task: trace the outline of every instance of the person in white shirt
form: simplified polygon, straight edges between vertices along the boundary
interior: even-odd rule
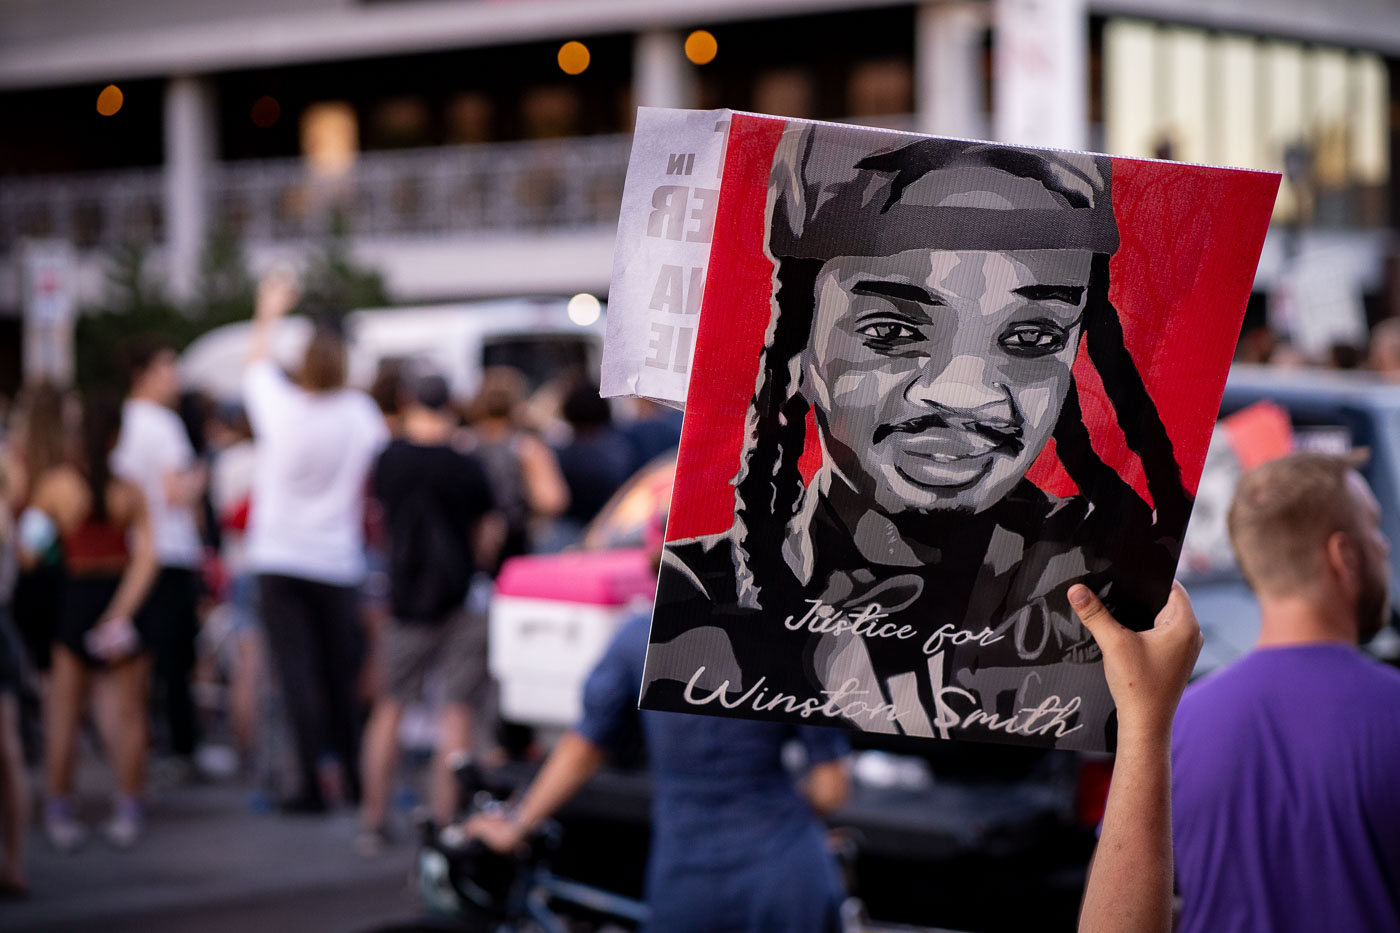
[[[194,511],[206,486],[207,470],[198,462],[185,426],[173,409],[180,390],[175,353],[169,344],[137,337],[124,350],[130,389],[123,405],[121,435],[110,460],[115,474],[140,488],[147,507],[160,572],[140,613],[137,626],[146,636],[153,663],[153,693],[167,723],[170,751],[189,762],[198,742],[198,723],[190,686],[196,656],[198,576],[204,552]]]
[[[246,411],[258,442],[245,554],[248,569],[257,575],[262,624],[278,673],[296,744],[300,784],[298,792],[282,805],[289,812],[322,812],[326,807],[317,774],[322,750],[331,749],[339,759],[350,800],[359,800],[359,720],[356,688],[365,648],[357,590],[365,573],[363,525],[368,473],[388,434],[381,413],[367,394],[345,387],[346,349],[339,333],[319,327],[308,344],[296,381],[286,377],[269,356],[271,329],[298,301],[295,280],[287,273],[273,273],[260,284],[244,390]]]

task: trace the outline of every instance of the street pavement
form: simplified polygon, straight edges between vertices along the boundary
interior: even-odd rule
[[[146,835],[131,851],[115,851],[96,831],[83,848],[72,855],[56,852],[37,829],[31,840],[31,897],[23,902],[0,902],[0,929],[12,933],[93,933],[230,933],[254,930],[270,933],[357,933],[391,921],[411,918],[417,912],[408,879],[414,849],[408,838],[374,859],[364,859],[350,850],[356,822],[348,810],[321,817],[290,817],[253,811],[249,790],[234,784],[201,784],[154,791]],[[106,805],[96,793],[82,814],[94,827],[105,814]]]

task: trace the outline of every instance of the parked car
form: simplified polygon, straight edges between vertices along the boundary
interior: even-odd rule
[[[1232,416],[1262,403],[1276,406],[1287,418],[1287,426],[1294,448],[1342,452],[1364,447],[1369,457],[1360,468],[1381,505],[1383,530],[1391,541],[1392,587],[1400,582],[1400,387],[1383,383],[1368,373],[1290,369],[1237,365],[1231,369],[1220,411],[1222,426]],[[1196,670],[1197,677],[1237,658],[1253,647],[1259,629],[1259,609],[1223,540],[1225,515],[1233,489],[1230,453],[1216,435],[1198,496],[1179,575],[1189,590],[1206,639]],[[1400,656],[1400,637],[1392,613],[1392,624],[1366,647],[1373,654],[1394,664]]]
[[[382,361],[418,362],[447,377],[454,395],[465,399],[475,394],[483,368],[505,364],[521,370],[533,386],[568,370],[581,370],[598,377],[605,317],[581,325],[570,318],[564,298],[514,298],[441,305],[353,311],[345,318],[349,344],[349,382],[356,387],[368,388]],[[250,324],[245,322],[218,327],[195,340],[181,355],[180,368],[185,384],[223,401],[241,397],[241,375],[250,340]],[[273,355],[284,367],[294,368],[312,331],[311,321],[300,316],[281,320],[273,336]]]

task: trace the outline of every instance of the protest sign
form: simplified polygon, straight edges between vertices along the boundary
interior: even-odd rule
[[[625,183],[609,297],[609,311],[600,391],[604,396],[633,395],[681,408],[685,399],[719,195],[719,183],[729,111],[692,111],[640,107]]]
[[[733,113],[712,225],[684,425],[641,702],[644,708],[776,720],[936,739],[964,738],[1092,750],[1112,748],[1116,724],[1097,646],[1067,605],[1067,587],[1085,581],[1130,627],[1147,628],[1168,592],[1279,180],[1272,174],[947,139]],[[619,238],[619,252],[637,248],[636,224]]]

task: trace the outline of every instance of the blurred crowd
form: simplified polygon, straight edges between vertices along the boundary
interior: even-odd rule
[[[512,557],[573,546],[638,469],[674,452],[681,432],[677,413],[636,401],[621,419],[584,373],[564,373],[540,386],[513,368],[487,368],[470,398],[455,397],[445,376],[410,361],[384,361],[368,393],[347,386],[345,338],[335,326],[318,325],[296,364],[284,370],[270,355],[271,331],[299,301],[294,281],[272,274],[260,288],[240,397],[212,400],[182,385],[173,347],[137,336],[120,349],[127,381],[121,396],[31,384],[6,407],[0,453],[0,898],[27,894],[25,854],[31,823],[60,851],[85,845],[96,812],[105,842],[121,850],[140,844],[149,803],[148,772],[173,783],[219,778],[245,781],[257,808],[314,816],[349,806],[359,813],[355,850],[372,857],[395,841],[395,811],[410,783],[441,826],[460,813],[455,774],[465,762],[521,750],[531,739],[497,727],[488,661],[486,609],[494,579]],[[1245,567],[1264,607],[1261,645],[1298,650],[1265,652],[1205,689],[1258,693],[1293,678],[1249,673],[1306,651],[1330,658],[1338,690],[1363,682],[1376,697],[1400,687],[1353,650],[1380,624],[1388,572],[1377,504],[1344,460],[1303,458],[1280,466],[1256,516],[1237,503],[1230,526],[1262,529],[1243,541],[1284,583]],[[650,881],[655,908],[698,916],[710,908],[711,890],[671,864],[729,852],[713,828],[716,809],[695,803],[699,778],[723,785],[729,769],[765,793],[723,805],[752,833],[776,813],[788,813],[813,867],[795,857],[769,860],[822,879],[816,894],[756,871],[754,890],[789,894],[788,917],[827,912],[839,894],[814,814],[831,812],[845,796],[844,738],[817,730],[805,736],[810,771],[801,797],[779,781],[784,733],[778,725],[685,717],[645,722],[658,770],[658,839]],[[1248,718],[1225,729],[1219,710],[1291,709],[1284,700],[1206,703],[1188,692],[1174,753],[1182,775],[1174,805],[1180,876],[1189,880],[1198,930],[1240,906],[1214,843],[1197,852],[1203,830],[1252,808],[1226,795],[1227,776],[1192,772],[1223,760],[1240,773],[1242,737],[1273,733]],[[583,722],[560,743],[512,819],[474,820],[467,829],[508,852],[594,772],[624,717],[633,716],[649,616],[627,622],[590,678]],[[1279,783],[1272,773],[1349,755],[1306,744],[1318,735],[1394,750],[1394,742],[1310,727],[1295,744],[1309,751],[1283,769],[1270,751],[1240,783],[1244,793]],[[1399,319],[1376,327],[1365,350],[1332,353],[1331,367],[1369,369],[1385,381],[1400,381]],[[1250,330],[1242,338],[1238,360],[1290,366],[1304,361],[1268,332]],[[1262,864],[1279,851],[1269,821],[1245,819],[1232,833],[1261,835],[1249,856]],[[1336,881],[1366,904],[1390,882],[1378,871]],[[1338,534],[1364,542],[1363,574],[1342,549],[1330,571],[1312,555],[1343,547]],[[406,735],[417,732],[426,765],[411,783],[400,772]],[[79,799],[79,774],[100,771],[111,802]],[[1291,535],[1310,546],[1308,563],[1266,547]],[[1318,800],[1364,784],[1319,780]],[[1352,824],[1339,820],[1337,852],[1355,850]],[[1319,710],[1370,702],[1361,693],[1329,699]],[[752,761],[766,762],[773,781],[753,782]],[[1300,596],[1293,587],[1310,574],[1324,581]],[[1279,496],[1297,501],[1282,510],[1263,508]],[[1189,744],[1218,740],[1231,755]]]
[[[1314,368],[1338,370],[1369,371],[1386,382],[1400,382],[1400,318],[1386,318],[1371,328],[1365,342],[1342,342],[1330,344],[1325,353],[1309,355],[1303,352],[1283,334],[1267,325],[1247,327],[1241,335],[1235,357],[1236,362],[1268,365],[1284,368]]]
[[[384,362],[369,393],[345,386],[346,348],[335,327],[318,327],[298,365],[285,372],[267,354],[268,332],[297,303],[294,283],[273,279],[262,286],[242,398],[210,399],[181,385],[174,347],[138,336],[121,349],[127,379],[124,395],[64,390],[42,382],[26,386],[6,408],[0,449],[0,894],[26,893],[25,850],[33,800],[42,800],[38,823],[51,846],[74,851],[92,834],[85,817],[102,811],[101,835],[119,849],[141,842],[150,770],[171,782],[240,777],[265,807],[312,814],[358,806],[362,829],[354,845],[370,855],[389,841],[405,713],[413,714],[435,748],[423,795],[441,821],[456,809],[450,767],[498,748],[486,660],[485,607],[493,578],[511,556],[569,547],[635,471],[679,443],[679,415],[643,404],[620,421],[584,373],[565,373],[539,387],[514,368],[487,368],[473,398],[454,397],[444,377],[410,363]],[[110,805],[76,799],[79,767],[109,770]],[[99,755],[85,753],[91,722]]]

